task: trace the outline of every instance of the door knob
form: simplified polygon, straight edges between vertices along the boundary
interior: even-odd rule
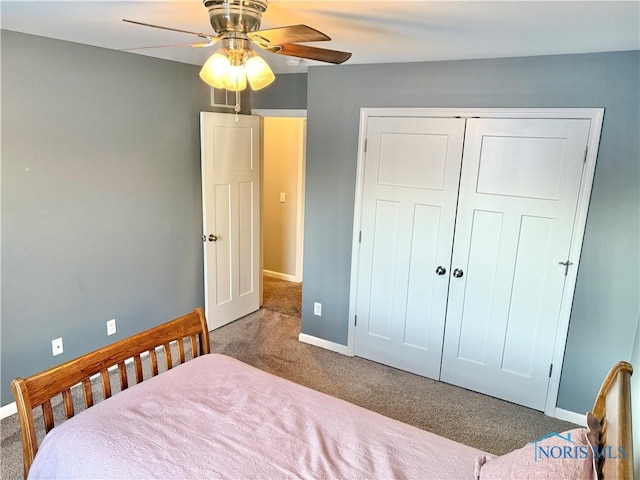
[[[438,266],[435,271],[437,275],[442,275],[446,274],[446,268],[442,266]]]
[[[453,276],[456,278],[460,278],[462,277],[464,273],[463,270],[459,269],[455,269],[453,272]]]
[[[212,242],[216,242],[217,240],[217,236],[212,234],[210,234],[208,238],[209,241]]]

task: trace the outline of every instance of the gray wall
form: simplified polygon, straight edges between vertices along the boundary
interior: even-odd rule
[[[276,79],[273,84],[266,88],[255,92],[251,91],[251,109],[305,109],[307,106],[307,74],[277,74]]]
[[[308,114],[303,309],[302,332],[340,344],[347,344],[350,268],[360,107],[606,107],[605,117],[562,374],[558,407],[581,413],[591,408],[600,383],[610,366],[617,360],[629,359],[638,322],[640,281],[639,232],[640,205],[639,90],[640,53],[634,52],[386,65],[360,65],[333,67],[313,67],[309,69],[307,107]],[[313,305],[315,301],[323,303],[323,317],[313,316]]]
[[[198,67],[120,52],[3,31],[1,39],[2,95],[2,207],[1,404],[13,401],[9,383],[14,376],[24,376],[69,359],[192,310],[203,303],[200,178],[199,113],[210,105],[209,90],[198,78]],[[62,336],[65,353],[53,358],[50,340]],[[105,321],[117,318],[118,333],[107,339]]]

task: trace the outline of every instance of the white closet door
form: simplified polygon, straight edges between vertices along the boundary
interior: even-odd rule
[[[537,409],[544,410],[549,380],[552,355],[565,279],[565,266],[558,264],[570,258],[570,246],[590,124],[590,120],[538,119],[469,119],[467,126],[452,263],[452,269],[441,375],[441,380]]]
[[[204,259],[205,306],[208,328],[212,330],[259,309],[260,279],[260,164],[259,154],[260,116],[240,115],[237,123],[234,114],[201,112],[201,145]]]
[[[360,259],[359,263],[355,349],[356,355],[418,374],[437,379],[439,374],[449,274],[436,274],[438,265],[447,270],[450,262],[465,120],[452,118],[411,118],[377,117],[368,119],[367,150],[365,161]]]

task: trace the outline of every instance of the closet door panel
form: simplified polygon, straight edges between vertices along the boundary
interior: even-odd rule
[[[539,119],[470,119],[467,124],[452,263],[452,269],[462,270],[464,275],[451,278],[441,373],[442,380],[534,408],[544,409],[548,385],[549,373],[565,280],[565,268],[558,264],[568,258],[590,124],[589,120]]]
[[[534,373],[535,344],[532,340],[537,334],[537,321],[544,304],[545,297],[544,287],[546,279],[546,269],[550,262],[550,249],[553,238],[554,220],[547,218],[527,216],[522,216],[516,255],[513,261],[514,265],[513,282],[511,290],[511,299],[507,313],[507,319],[502,366],[505,371],[523,375],[530,376]]]
[[[432,378],[439,377],[448,286],[448,272],[451,256],[465,120],[453,118],[427,118],[373,117],[368,122],[362,206],[361,243],[358,272],[357,315],[355,342],[356,355]],[[435,273],[438,266],[446,268],[447,274]]]
[[[428,340],[431,334],[431,322],[425,322],[424,319],[429,317],[434,300],[436,276],[433,275],[432,266],[436,264],[438,248],[438,233],[440,229],[440,221],[441,209],[433,206],[423,205],[415,205],[413,220],[408,279],[405,323],[402,335],[404,344],[425,349],[429,348]],[[436,333],[442,335],[441,331]]]
[[[370,315],[368,325],[368,334],[384,339],[389,340],[391,336],[391,321],[393,310],[393,298],[386,293],[393,291],[396,277],[396,264],[395,260],[398,240],[398,228],[400,212],[400,202],[379,200],[376,204],[373,235],[371,265],[371,284]]]
[[[496,275],[499,264],[500,243],[503,223],[503,215],[499,212],[475,211],[473,217],[469,231],[469,258],[462,311],[474,312],[473,316],[462,316],[460,340],[457,355],[467,361],[484,365],[492,322],[492,317],[495,313]]]

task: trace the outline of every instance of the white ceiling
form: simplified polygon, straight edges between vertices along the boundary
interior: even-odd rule
[[[327,48],[354,52],[347,64],[409,62],[635,50],[640,49],[640,1],[426,1],[368,1],[364,0],[326,1],[271,0],[262,21],[262,29],[301,23],[309,25],[331,36],[333,41],[310,44]],[[122,18],[212,34],[207,11],[200,0],[56,1],[2,0],[0,22],[4,29],[113,49],[169,44],[186,44],[200,39],[189,35],[123,23]],[[213,50],[183,47],[140,50],[136,54],[153,56],[201,66]],[[318,62],[304,61],[297,67],[286,66],[284,57],[262,52],[276,73],[305,71],[309,65],[322,65]]]

